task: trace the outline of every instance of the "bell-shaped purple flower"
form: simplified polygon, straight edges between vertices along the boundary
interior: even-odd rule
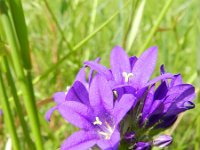
[[[110,70],[103,66],[92,61],[89,61],[85,62],[85,64],[95,70],[102,75],[106,76],[108,80],[112,81],[113,86],[122,85],[126,84],[127,85],[133,85],[133,87],[138,88],[139,88],[145,85],[149,79],[155,67],[156,63],[157,51],[157,47],[152,47],[146,51],[138,58],[134,56],[133,56],[129,58],[125,51],[121,48],[122,47],[117,46],[113,48],[113,49],[110,56],[110,62],[111,70]]]
[[[171,144],[172,142],[172,137],[168,135],[161,135],[154,140],[153,141],[153,145],[157,147],[163,148]]]
[[[64,101],[59,101],[56,106],[49,110],[46,116],[48,121],[53,111],[56,110],[62,115],[62,117],[72,124],[80,128],[81,130],[71,135],[61,146],[61,150],[75,150],[79,149],[84,150],[90,148],[96,144],[99,148],[104,149],[110,149],[114,150],[118,148],[118,145],[120,141],[119,123],[123,118],[129,110],[135,103],[135,97],[130,94],[126,94],[118,101],[114,101],[113,94],[108,82],[104,77],[97,74],[93,79],[89,88],[89,92],[80,81],[76,81],[73,85],[65,97],[63,93],[59,93],[54,96],[56,99],[60,98],[60,99],[64,98]]]
[[[142,111],[142,115],[140,124],[144,125],[147,127],[149,127],[156,124],[156,128],[166,128],[170,126],[174,123],[177,118],[178,114],[189,109],[190,109],[194,108],[195,104],[194,106],[193,100],[195,97],[195,90],[193,86],[189,84],[182,83],[182,80],[180,75],[175,75],[173,79],[169,80],[171,81],[169,82],[165,80],[162,80],[160,85],[156,88],[154,83],[150,88],[144,101],[144,103]]]
[[[135,56],[133,56],[129,58],[125,51],[119,46],[115,46],[112,51],[110,57],[110,69],[108,69],[104,66],[93,61],[89,61],[85,62],[85,65],[90,67],[91,69],[96,71],[100,74],[106,77],[107,81],[108,80],[110,85],[113,90],[117,91],[119,98],[125,93],[131,94],[144,91],[144,88],[162,79],[172,78],[174,76],[173,75],[169,73],[165,73],[165,74],[158,77],[151,81],[149,81],[150,78],[154,70],[156,64],[157,56],[157,47],[152,47],[147,50],[138,58]],[[137,96],[138,97],[141,95]]]

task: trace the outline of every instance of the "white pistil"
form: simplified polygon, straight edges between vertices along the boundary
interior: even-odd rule
[[[126,84],[128,82],[130,77],[133,77],[133,73],[131,73],[123,72],[122,75],[124,77]]]
[[[113,128],[106,122],[105,123],[107,128],[110,133],[114,132],[113,131]]]
[[[106,140],[109,140],[111,136],[110,134],[105,132],[99,131],[98,133],[104,136]]]
[[[95,117],[96,120],[92,123],[95,125],[102,125],[102,123],[99,118],[100,117]]]
[[[98,131],[99,134],[103,135],[106,140],[109,140],[111,137],[114,131],[115,127],[112,128],[106,121],[105,123],[106,127],[107,127],[105,131]]]

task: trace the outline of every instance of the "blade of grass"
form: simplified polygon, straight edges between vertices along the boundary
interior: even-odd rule
[[[41,134],[40,129],[38,116],[36,107],[35,102],[33,90],[28,81],[26,77],[24,72],[23,67],[21,60],[22,60],[21,56],[19,53],[20,51],[17,43],[17,39],[13,28],[9,17],[7,11],[5,3],[6,2],[1,0],[0,10],[1,14],[1,19],[6,35],[9,45],[10,43],[11,50],[10,54],[13,62],[16,74],[20,84],[21,88],[23,92],[24,101],[25,105],[30,121],[32,131],[34,138],[35,143],[38,150],[43,150],[43,146]]]
[[[31,139],[29,135],[29,131],[26,123],[24,119],[24,115],[22,111],[23,110],[21,105],[20,102],[19,98],[17,94],[17,90],[12,76],[11,73],[9,65],[7,60],[5,56],[4,58],[4,62],[3,60],[4,65],[6,68],[6,75],[8,83],[9,84],[11,88],[11,92],[13,95],[14,100],[16,108],[18,114],[19,120],[21,124],[24,135],[28,145],[32,145],[32,143]],[[28,147],[31,148],[33,147]]]
[[[132,23],[134,19],[134,15],[137,7],[139,3],[139,0],[135,0],[137,1],[132,1],[131,6],[132,4],[131,10],[131,14],[129,19],[127,28],[124,34],[123,43],[124,44],[122,44],[125,49],[126,47],[126,45],[127,41],[126,43],[128,36],[129,32],[131,29]]]
[[[141,48],[140,48],[138,53],[140,53],[144,51],[148,46],[157,29],[165,15],[169,9],[173,2],[173,0],[170,0],[166,1],[166,2],[159,16],[158,17],[158,18],[155,22],[155,23],[152,28],[145,42]]]
[[[87,42],[95,35],[107,25],[117,16],[120,12],[121,11],[125,8],[126,8],[126,7],[129,3],[129,1],[127,1],[127,2],[122,9],[117,10],[113,15],[109,18],[101,25],[95,30],[85,38],[73,47],[73,51],[75,51],[85,44]]]
[[[89,33],[91,33],[94,29],[95,22],[97,9],[98,0],[94,0],[93,5],[93,9],[92,10],[90,24],[89,29]]]
[[[134,19],[132,23],[132,26],[128,35],[128,38],[126,42],[126,47],[127,45],[126,49],[128,53],[130,51],[135,39],[138,32],[141,21],[143,14],[144,8],[146,1],[147,0],[142,0],[139,5],[135,15]]]
[[[1,99],[0,99],[4,115],[4,118],[6,126],[7,127],[11,137],[14,150],[20,150],[20,145],[19,140],[17,135],[16,130],[14,123],[14,120],[12,114],[11,109],[9,105],[8,98],[5,90],[6,90],[5,86],[3,82],[1,70],[0,73],[0,91]]]

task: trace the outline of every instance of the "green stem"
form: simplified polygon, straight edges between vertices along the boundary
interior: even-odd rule
[[[167,0],[166,5],[165,3],[164,7],[161,12],[159,16],[151,30],[149,34],[148,35],[147,39],[143,45],[142,48],[140,48],[138,53],[140,53],[144,51],[148,46],[157,29],[165,15],[172,4],[173,0]]]
[[[0,72],[0,88],[1,102],[4,115],[5,122],[6,126],[7,127],[11,137],[14,150],[20,150],[20,146],[18,137],[17,136],[16,129],[15,127],[13,118],[9,104],[7,95],[5,89],[4,83],[3,82],[2,75]]]
[[[28,128],[26,123],[24,119],[24,116],[22,110],[23,110],[21,105],[20,102],[19,98],[17,94],[17,90],[12,76],[11,73],[8,63],[7,59],[4,56],[4,62],[6,69],[6,75],[8,82],[9,86],[10,85],[14,100],[16,107],[16,108],[18,115],[22,128],[25,138],[25,141],[26,139],[28,145],[31,145],[32,143],[31,139],[30,138]]]
[[[11,50],[10,54],[13,62],[16,74],[22,90],[23,94],[24,101],[28,116],[30,120],[31,127],[33,134],[35,143],[38,150],[43,150],[43,146],[42,139],[40,131],[39,121],[36,107],[33,90],[30,83],[29,82],[25,76],[24,69],[23,71],[23,66],[21,61],[22,59],[20,54],[19,53],[20,51],[17,43],[17,39],[15,33],[8,15],[7,12],[4,1],[0,1],[5,5],[0,5],[1,7],[1,11],[0,9],[1,14],[1,18],[4,30],[5,30],[6,35],[9,45],[10,43]]]
[[[12,17],[16,31],[17,36],[19,41],[21,53],[23,60],[23,64],[26,69],[31,69],[31,62],[29,50],[29,46],[27,33],[27,29],[26,25],[23,11],[22,7],[21,0],[7,0],[10,7]]]

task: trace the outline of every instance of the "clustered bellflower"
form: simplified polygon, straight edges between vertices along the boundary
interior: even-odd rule
[[[180,74],[173,74],[165,72],[164,66],[160,66],[160,75],[154,79],[150,80],[152,74],[156,65],[157,53],[157,47],[152,47],[147,50],[138,58],[135,56],[129,57],[121,47],[117,46],[113,48],[110,57],[110,68],[105,67],[99,63],[100,59],[98,58],[94,61],[86,61],[83,66],[79,71],[73,84],[67,91],[54,93],[54,100],[57,104],[46,113],[46,118],[49,122],[52,114],[56,109],[65,120],[77,127],[81,129],[74,133],[64,141],[60,148],[62,150],[86,150],[91,149],[114,150],[121,149],[144,150],[149,150],[154,146],[162,148],[167,146],[172,143],[172,137],[161,133],[166,129],[173,125],[180,113],[195,107],[193,100],[195,97],[195,90],[193,86],[183,82]],[[88,74],[86,74],[86,68],[90,69]]]

